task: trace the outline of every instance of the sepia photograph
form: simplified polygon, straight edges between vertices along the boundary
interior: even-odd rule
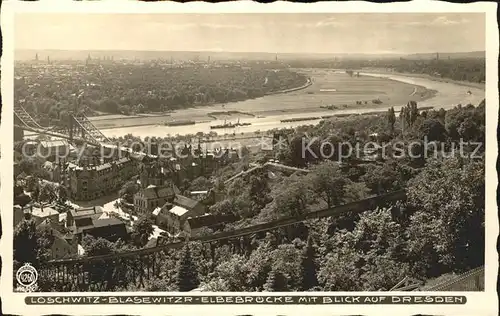
[[[486,146],[487,114],[498,117],[498,101],[487,99],[487,13],[473,10],[466,12],[220,12],[151,13],[143,12],[20,12],[13,14],[12,49],[13,64],[11,101],[3,109],[12,112],[12,143],[5,141],[2,148],[13,151],[11,180],[2,175],[2,184],[13,188],[13,215],[3,216],[4,230],[12,231],[12,273],[1,281],[14,293],[99,293],[107,298],[101,304],[141,304],[144,300],[116,295],[176,292],[179,297],[204,293],[262,293],[244,298],[239,303],[258,304],[259,297],[278,305],[283,301],[272,293],[362,292],[402,293],[435,292],[436,296],[422,296],[426,304],[465,304],[467,293],[485,292],[487,209],[496,217],[496,205],[486,205],[486,153],[497,148]],[[363,303],[358,296],[322,298],[328,304]],[[237,299],[206,296],[200,302],[183,299],[183,303],[237,303]],[[31,296],[25,304],[59,304],[52,296]],[[85,296],[75,297],[71,304],[85,304]],[[439,292],[465,292],[459,296],[443,296]],[[392,297],[390,304],[405,303]]]

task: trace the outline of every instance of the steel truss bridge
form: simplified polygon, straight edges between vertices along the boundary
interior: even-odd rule
[[[162,253],[166,253],[171,249],[177,249],[183,247],[187,241],[179,241],[142,249],[120,253],[71,259],[55,260],[50,261],[39,268],[39,282],[48,282],[65,291],[104,291],[111,290],[116,286],[125,286],[132,284],[139,287],[143,287],[146,280],[161,278],[161,263]],[[253,238],[263,238],[268,233],[273,234],[280,243],[286,240],[293,240],[295,236],[288,236],[283,232],[283,228],[293,226],[297,227],[305,221],[329,217],[336,217],[340,215],[352,215],[357,214],[380,207],[387,207],[398,201],[405,201],[407,192],[401,190],[326,209],[310,212],[304,215],[288,217],[231,231],[220,232],[209,236],[194,237],[189,240],[200,242],[203,247],[203,255],[207,258],[214,258],[216,248],[222,245],[229,245],[232,252],[246,255],[245,249],[249,249],[250,243]]]
[[[70,113],[66,121],[60,126],[50,128],[41,126],[21,105],[16,105],[14,108],[14,128],[23,131],[25,130],[40,134],[43,134],[55,137],[67,139],[71,141],[78,140],[82,142],[97,146],[106,143],[110,144],[112,142],[96,128],[84,114],[77,115]]]

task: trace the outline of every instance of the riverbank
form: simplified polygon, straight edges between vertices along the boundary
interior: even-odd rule
[[[240,119],[240,123],[251,123],[250,125],[217,130],[217,135],[251,135],[256,132],[261,133],[272,129],[293,128],[303,125],[318,124],[320,120],[315,118],[340,116],[378,111],[384,111],[391,106],[397,111],[410,100],[416,101],[419,107],[441,108],[448,109],[460,104],[469,104],[478,105],[485,97],[484,90],[418,76],[414,77],[389,73],[360,73],[361,77],[351,78],[345,74],[340,74],[330,70],[321,70],[313,69],[308,72],[314,80],[314,85],[300,91],[277,95],[251,100],[226,104],[224,108],[214,107],[191,109],[184,110],[171,114],[175,120],[196,120],[196,125],[167,127],[162,122],[158,124],[151,123],[152,118],[142,118],[139,123],[136,118],[127,122],[137,127],[126,126],[123,120],[115,120],[119,125],[107,129],[98,125],[99,121],[92,122],[108,137],[118,137],[130,134],[141,137],[152,136],[160,137],[214,132],[209,127],[215,123],[207,114],[219,111],[232,111],[251,112],[255,117]],[[333,104],[338,105],[348,104],[345,108],[342,106],[329,110],[320,107]],[[372,104],[371,99],[381,96],[382,104]],[[281,122],[285,119],[301,118],[288,122]],[[356,100],[363,101],[362,105],[356,104]],[[234,122],[235,118],[229,118],[229,122]],[[339,95],[338,91],[348,91]],[[364,100],[369,100],[368,104],[364,105]]]
[[[107,113],[100,111],[94,111],[98,115],[88,116],[89,119],[93,121],[107,120],[122,119],[133,118],[156,117],[169,117],[171,113],[177,112],[171,109],[170,111],[162,113],[157,112],[149,113],[144,113],[131,115],[119,114],[113,114]],[[282,90],[269,92],[262,97],[292,92],[302,90],[312,85],[312,81],[310,77],[308,77],[305,84],[300,86]],[[250,99],[239,101],[231,101],[219,103],[209,103],[201,105],[194,105],[190,108],[204,107],[223,106],[225,103],[238,102],[243,102]],[[239,114],[252,116],[252,114],[248,113],[240,112]],[[184,110],[186,109],[181,109],[177,111],[180,111]],[[215,114],[210,115],[215,117]]]
[[[383,68],[363,68],[362,71],[371,73],[399,75],[410,77],[418,78],[422,78],[434,81],[447,83],[451,83],[457,85],[479,89],[485,90],[485,83],[479,83],[464,81],[459,81],[446,78],[437,77],[426,74],[415,73],[407,72],[399,72],[391,71],[387,69]]]
[[[345,74],[324,71],[301,69],[310,79],[306,85],[292,89],[293,91],[278,93],[255,99],[218,105],[190,108],[169,113],[168,116],[156,116],[114,117],[106,121],[102,116],[97,119],[89,118],[98,129],[107,129],[144,126],[165,126],[171,121],[195,121],[197,125],[206,122],[217,120],[226,120],[232,122],[239,120],[243,123],[259,124],[260,119],[282,116],[299,116],[306,114],[325,112],[325,107],[331,106],[331,110],[327,110],[324,115],[329,115],[338,110],[351,110],[376,109],[405,104],[410,100],[419,102],[433,97],[433,93],[423,86],[399,82],[385,78],[378,78],[367,76],[352,78]],[[373,103],[374,98],[383,101],[379,104]],[[273,121],[280,122],[281,118]],[[171,130],[175,134],[178,130]]]
[[[266,96],[269,95],[273,95],[285,93],[288,93],[305,89],[310,86],[312,85],[312,80],[308,76],[307,81],[304,85],[294,88],[272,92],[265,94]]]

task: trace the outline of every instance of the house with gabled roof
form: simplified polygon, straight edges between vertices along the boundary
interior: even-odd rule
[[[157,208],[152,211],[152,215],[155,219],[156,225],[173,235],[178,234],[179,232],[188,230],[187,223],[188,218],[201,216],[206,213],[206,206],[199,201],[177,194],[172,201],[164,204],[161,208]]]
[[[50,249],[51,259],[60,259],[75,256],[78,254],[78,241],[75,235],[70,232],[66,230],[66,228],[59,224],[54,222],[50,219],[46,219],[37,226],[37,229],[45,229],[49,231],[52,238],[52,244],[50,245]]]
[[[174,200],[176,195],[180,191],[172,184],[168,184],[163,186],[157,186],[151,185],[144,189],[142,189],[134,195],[134,206],[136,211],[140,213],[146,214],[150,214],[154,209],[158,207],[162,207],[165,203],[170,202],[170,204]]]
[[[38,225],[42,222],[47,219],[50,219],[52,222],[57,223],[59,222],[59,212],[56,210],[51,206],[36,206],[30,205],[29,207],[25,208],[25,212],[29,213],[31,217],[35,220],[36,224]]]
[[[128,232],[125,223],[116,218],[110,217],[105,213],[103,211],[102,207],[96,206],[98,207],[76,209],[72,209],[67,212],[66,225],[79,240],[86,234],[92,235],[97,238],[99,237],[113,241],[114,241],[120,238],[124,239],[128,238]]]

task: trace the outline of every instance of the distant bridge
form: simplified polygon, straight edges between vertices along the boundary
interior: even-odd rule
[[[66,122],[61,126],[49,128],[50,127],[43,127],[20,105],[16,105],[14,108],[14,121],[15,135],[19,135],[17,138],[24,136],[19,132],[25,130],[45,135],[67,139],[71,141],[77,140],[98,146],[104,143],[111,143],[111,141],[96,128],[84,114],[75,115],[73,114],[69,114]]]
[[[100,130],[96,128],[84,114],[77,115],[69,114],[66,122],[62,125],[64,126],[46,127],[41,126],[22,106],[18,105],[14,107],[14,136],[15,140],[22,140],[23,136],[23,131],[30,131],[39,134],[60,138],[67,139],[71,142],[78,141],[98,147],[104,147],[112,150],[119,149],[120,151],[132,153],[133,152],[140,155],[147,155],[155,159],[155,155],[135,151],[131,148],[117,145],[107,138]]]

